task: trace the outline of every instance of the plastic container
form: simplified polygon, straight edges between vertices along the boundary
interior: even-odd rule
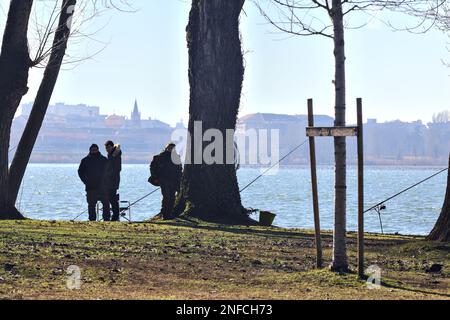
[[[276,214],[266,211],[260,211],[259,220],[260,223],[264,226],[272,226],[273,223],[276,216]]]

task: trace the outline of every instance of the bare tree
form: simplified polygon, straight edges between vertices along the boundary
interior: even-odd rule
[[[429,24],[448,34],[450,30],[450,4],[448,1],[444,1],[438,6],[418,10],[415,8],[408,8],[407,13],[429,22]],[[446,192],[441,212],[434,227],[428,236],[426,240],[435,241],[439,241],[443,242],[450,241],[450,171],[448,174]],[[444,111],[433,115],[433,124],[442,124],[444,125],[450,123],[450,111]],[[450,156],[449,158],[449,170],[450,168]],[[444,142],[443,147],[446,147]],[[445,64],[450,67],[448,63]]]
[[[447,185],[444,201],[440,215],[434,227],[426,239],[433,241],[450,241],[450,172],[448,172]],[[429,18],[436,22],[438,27],[443,31],[448,33],[450,30],[450,4],[448,3],[440,7],[440,10],[423,13],[420,16]],[[450,123],[450,111],[444,111],[433,116],[433,123],[439,123],[446,124]],[[449,158],[449,171],[450,169],[450,156]],[[446,64],[450,67],[450,65]]]
[[[20,187],[36,140],[44,119],[65,55],[68,41],[71,33],[70,29],[72,16],[76,4],[76,0],[63,0],[61,5],[58,24],[54,32],[54,40],[50,50],[43,77],[24,131],[22,135],[9,170],[9,197],[11,204],[15,204]],[[44,45],[45,40],[41,42],[41,46],[38,50],[38,55],[34,62],[36,65],[47,59],[47,52]]]
[[[447,180],[447,186],[445,198],[441,213],[433,229],[427,238],[427,240],[435,241],[439,241],[443,242],[450,241],[450,156],[449,158],[449,170]]]
[[[5,218],[21,218],[20,214],[10,202],[9,184],[8,156],[11,126],[13,118],[22,98],[28,91],[27,83],[29,70],[31,66],[31,60],[29,56],[27,32],[33,1],[31,0],[11,0],[3,38],[0,56],[0,217]]]
[[[350,26],[346,19],[347,15],[357,12],[368,13],[387,9],[405,12],[409,14],[415,14],[420,17],[420,13],[435,12],[441,8],[446,1],[442,0],[425,1],[419,0],[380,1],[376,0],[284,0],[254,0],[255,3],[264,17],[278,30],[294,35],[303,36],[321,36],[333,41],[334,47],[335,73],[334,83],[335,89],[335,126],[346,126],[345,112],[346,108],[346,67],[345,44],[345,28],[359,28],[365,25]],[[346,249],[346,137],[335,137],[334,141],[335,155],[335,214],[332,270],[342,272],[348,272],[348,262]],[[410,28],[410,30],[421,27],[422,23]],[[422,21],[428,20],[421,17]]]
[[[207,164],[202,159],[200,164],[195,161],[196,155],[194,144],[201,143],[200,148],[196,151],[203,154],[206,146],[202,141],[195,141],[194,129],[196,121],[202,123],[202,134],[209,129],[218,129],[225,138],[227,129],[235,130],[241,94],[244,71],[242,50],[239,32],[239,17],[245,0],[193,0],[187,28],[187,37],[189,53],[189,76],[190,88],[189,127],[190,138],[181,187],[181,192],[176,205],[178,213],[200,218],[204,220],[227,223],[248,223],[249,219],[241,203],[236,172],[234,164],[219,163]],[[223,156],[227,148],[224,143]]]
[[[68,0],[56,1],[49,13],[46,24],[37,27],[38,38],[33,58],[31,58],[32,47],[29,47],[29,24],[33,1],[12,0],[10,6],[0,54],[0,184],[0,219],[20,219],[24,217],[14,208],[18,192],[33,148],[40,129],[64,59],[69,38],[88,35],[80,33],[80,29],[72,27],[74,23],[73,14],[75,10],[76,0]],[[8,160],[11,124],[21,100],[28,90],[28,73],[31,67],[45,67],[43,78],[24,132],[16,151],[11,167],[8,166]],[[80,0],[79,4],[81,11],[88,14],[79,21],[81,25],[97,16],[100,12],[99,5],[106,9],[111,7],[121,9],[111,0]],[[119,0],[123,4],[129,4],[124,0]],[[53,37],[53,41],[49,40]]]
[[[443,111],[436,114],[433,114],[432,121],[434,123],[449,123],[450,121],[450,111],[446,110]]]

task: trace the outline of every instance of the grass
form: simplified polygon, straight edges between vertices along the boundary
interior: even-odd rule
[[[420,237],[367,235],[366,252],[367,265],[378,265],[382,271],[382,288],[369,290],[365,282],[359,281],[354,273],[342,275],[314,268],[315,262],[314,236],[311,231],[256,227],[229,227],[192,221],[158,222],[135,224],[118,224],[27,221],[0,221],[0,298],[7,299],[450,299],[450,243],[429,243]],[[80,290],[67,290],[67,268],[73,264],[81,268],[82,284]],[[356,240],[354,234],[349,234],[349,259],[352,269],[356,270]],[[330,263],[332,241],[330,233],[325,233],[323,241],[326,264]],[[433,264],[443,264],[443,269],[439,274],[425,272]]]

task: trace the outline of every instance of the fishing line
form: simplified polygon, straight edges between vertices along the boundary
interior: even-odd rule
[[[127,207],[122,209],[120,212],[120,214],[128,210],[135,205],[140,202],[147,198],[153,194],[161,189],[162,188],[158,188],[156,189],[144,196],[132,203]],[[70,221],[74,222],[75,221],[84,214],[88,212],[88,210],[85,210],[73,219]]]
[[[12,148],[7,152],[10,153],[15,150],[18,146],[17,144],[16,146]]]
[[[253,180],[243,188],[240,190],[240,194],[256,182],[266,174],[272,169],[278,165],[297,150],[306,144],[309,140],[310,139],[307,139],[299,145],[293,149],[279,160],[276,164],[272,165],[269,169],[266,170],[256,178]],[[158,188],[137,200],[131,204],[127,207],[120,211],[120,215],[121,214],[145,199],[152,195],[156,192],[160,190],[162,188]],[[76,220],[88,211],[89,210],[85,210],[73,219],[72,222]]]
[[[265,175],[265,174],[278,165],[285,159],[292,154],[301,147],[306,144],[309,140],[309,138],[302,143],[293,149],[276,163],[253,180],[243,188],[240,190],[240,194],[248,188]]]
[[[133,206],[147,198],[153,194],[161,189],[162,188],[158,188],[154,190],[148,194],[144,196],[138,200],[137,200],[131,204],[126,208],[125,208],[119,213],[122,213],[128,210]]]
[[[364,213],[366,213],[370,211],[375,209],[386,202],[391,200],[414,188],[435,177],[448,170],[449,170],[449,168],[445,168],[432,175],[409,187],[384,200],[364,211]]]
[[[401,191],[381,202],[380,202],[374,206],[373,206],[362,213],[366,213],[375,210],[379,217],[380,226],[382,234],[384,234],[383,226],[382,221],[381,215],[381,211],[386,210],[386,208],[385,203],[397,197],[418,186],[422,184],[439,175],[444,172],[449,170],[449,168],[445,168],[430,176]]]
[[[20,196],[19,201],[18,211],[19,210],[20,212],[22,200],[24,189],[25,183],[25,179],[24,177],[22,184]]]

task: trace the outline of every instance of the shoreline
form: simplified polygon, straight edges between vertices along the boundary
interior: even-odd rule
[[[446,167],[449,163],[444,163],[442,164],[432,164],[434,165],[420,164],[416,165],[410,164],[364,164],[365,168],[376,168],[399,169],[442,169]],[[78,166],[80,162],[31,162],[27,165],[32,166],[47,166],[51,165],[60,166]],[[309,170],[309,164],[280,164],[279,169],[294,169],[301,168],[301,169],[308,168]],[[151,163],[141,162],[124,162],[123,166],[147,166]],[[270,166],[261,166],[245,165],[240,167],[243,169],[268,169]],[[320,168],[328,168],[333,169],[335,165],[331,164],[318,164],[317,167]],[[351,163],[347,164],[347,168],[351,169],[355,169],[358,165]]]
[[[420,238],[424,238],[428,236],[429,232],[422,234],[405,234],[397,232],[393,233],[385,232],[386,233],[367,231],[365,233],[366,236],[383,237],[383,236],[390,237],[397,237]],[[87,221],[80,218],[76,220],[66,219],[43,219],[31,218],[25,217],[25,221],[45,222],[52,223],[96,223],[100,224],[103,223],[102,221],[92,222]],[[270,228],[295,232],[298,231],[307,231],[313,233],[315,230],[306,228],[298,227],[287,227],[274,225],[270,227]],[[129,224],[139,224],[148,223],[149,221],[147,218],[147,220],[127,222],[128,221],[121,221],[118,223]],[[332,234],[334,230],[330,229],[321,229],[321,234]],[[358,233],[355,227],[355,230],[351,230],[347,229],[347,234],[354,236]]]

